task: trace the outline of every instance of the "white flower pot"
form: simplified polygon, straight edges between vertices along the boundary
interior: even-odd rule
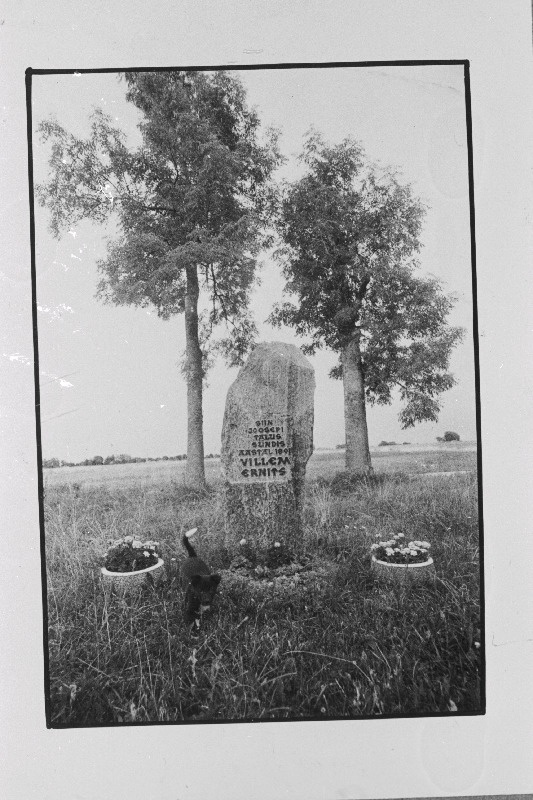
[[[164,559],[158,558],[157,563],[144,569],[130,572],[112,572],[103,567],[101,569],[102,578],[105,592],[108,593],[113,590],[118,594],[123,596],[127,594],[139,593],[144,585],[147,583],[159,584],[165,577]]]
[[[399,564],[391,563],[379,560],[374,556],[372,556],[372,570],[376,579],[380,582],[391,584],[409,584],[431,583],[436,579],[435,567],[432,557],[428,558],[425,562],[406,564]]]

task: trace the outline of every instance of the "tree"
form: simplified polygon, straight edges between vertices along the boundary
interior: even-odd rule
[[[114,212],[121,234],[108,244],[107,257],[98,264],[102,277],[96,293],[103,301],[120,305],[153,306],[164,320],[178,313],[184,313],[186,338],[185,371],[187,386],[188,432],[187,483],[199,486],[204,485],[202,390],[210,346],[225,355],[230,364],[240,363],[256,332],[247,310],[265,216],[271,197],[268,180],[279,159],[276,132],[270,132],[264,144],[258,141],[259,116],[247,107],[245,92],[238,78],[223,72],[126,72],[127,100],[140,109],[142,145],[136,150],[127,148],[125,136],[100,109],[91,117],[91,132],[86,141],[75,137],[52,120],[40,124],[42,139],[52,141],[50,182],[36,188],[39,201],[51,210],[51,231],[55,236],[84,218],[101,224]],[[213,346],[210,334],[221,321],[228,325],[229,334]],[[200,291],[204,291],[209,307],[199,314]]]
[[[455,432],[450,431],[446,431],[444,435],[444,441],[448,442],[453,441],[460,441],[460,435]]]
[[[455,383],[447,370],[451,351],[462,335],[462,331],[446,323],[454,299],[444,295],[437,279],[415,275],[424,208],[409,186],[400,182],[394,172],[369,163],[360,144],[351,137],[332,147],[313,131],[306,139],[301,160],[308,169],[302,178],[285,187],[278,218],[278,227],[283,243],[278,252],[286,280],[285,291],[296,299],[277,305],[270,318],[273,323],[293,326],[298,334],[311,338],[302,348],[308,355],[325,346],[339,354],[339,362],[330,375],[343,380],[346,442],[346,470],[363,473],[371,471],[365,403],[390,404],[395,386],[404,404],[399,416],[403,429],[423,420],[437,420],[439,405],[435,398]]]

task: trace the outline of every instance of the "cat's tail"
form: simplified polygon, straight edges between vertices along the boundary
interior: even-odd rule
[[[182,542],[190,557],[197,557],[196,551],[190,542],[190,538],[195,534],[197,529],[195,528],[185,533],[182,538]]]

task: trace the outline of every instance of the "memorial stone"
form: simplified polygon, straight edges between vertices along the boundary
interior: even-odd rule
[[[306,466],[313,449],[313,402],[315,383],[313,367],[296,346],[284,343],[260,343],[250,355],[228,392],[223,425],[221,454],[224,477],[226,543],[233,552],[243,538],[258,551],[266,550],[277,542],[291,551],[302,538],[302,509]]]

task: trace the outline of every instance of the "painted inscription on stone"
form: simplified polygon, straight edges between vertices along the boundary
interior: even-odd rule
[[[236,450],[233,460],[230,481],[239,483],[266,482],[286,482],[291,478],[292,459],[292,450],[289,445],[290,439],[289,434],[291,420],[288,416],[269,415],[246,424],[235,438]]]

